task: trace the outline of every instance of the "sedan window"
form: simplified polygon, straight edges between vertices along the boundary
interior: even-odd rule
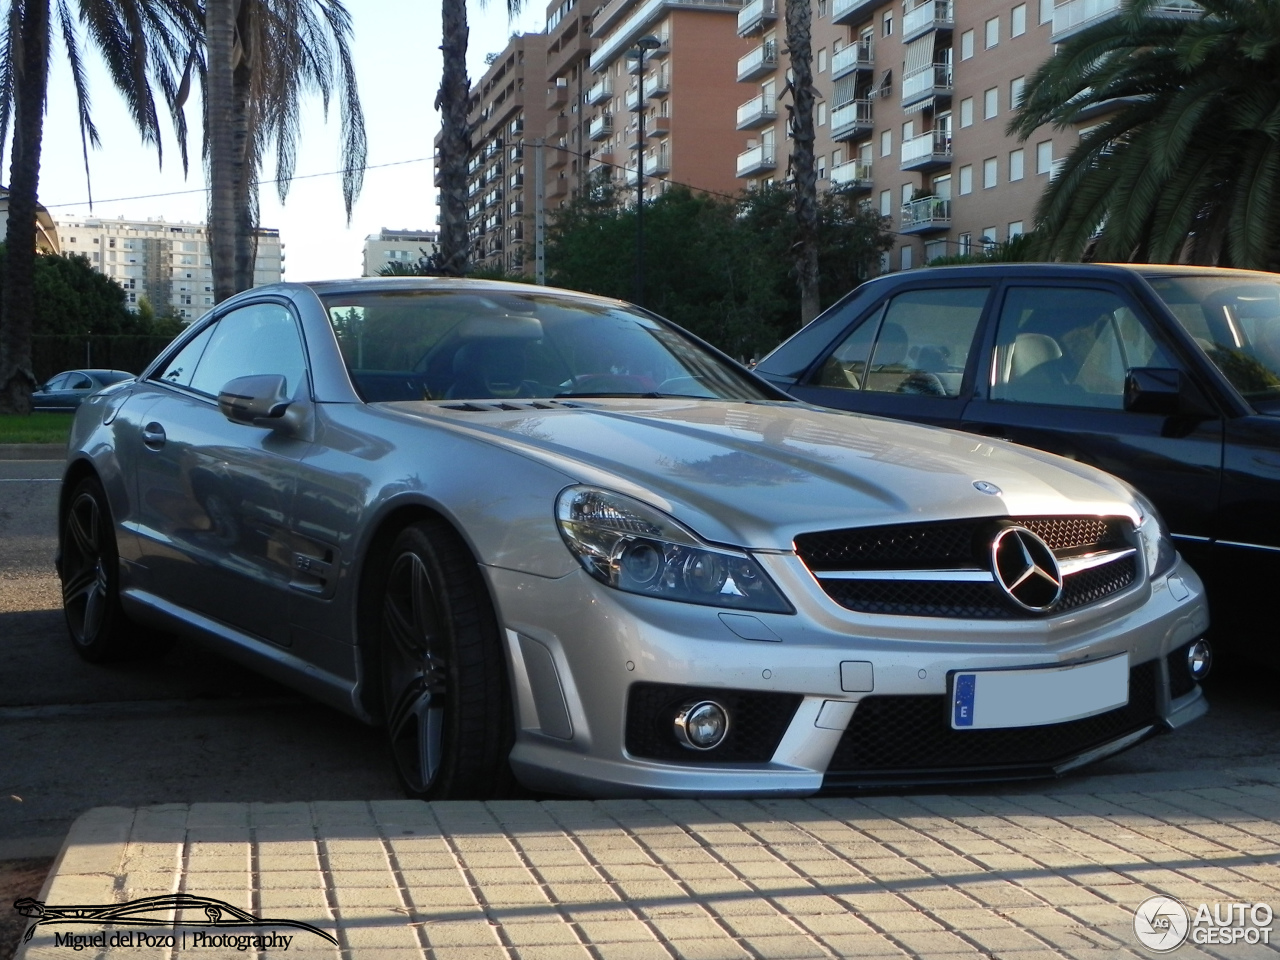
[[[78,373],[73,373],[69,375],[66,385],[63,389],[76,390],[87,390],[93,387],[93,382],[88,376]]]

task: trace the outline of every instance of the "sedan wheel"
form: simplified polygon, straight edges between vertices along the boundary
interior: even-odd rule
[[[435,799],[491,796],[510,780],[508,763],[511,723],[504,662],[495,621],[474,560],[453,532],[440,523],[422,522],[403,531],[393,544],[383,586],[380,615],[380,653],[385,720],[390,747],[399,777],[409,796]]]

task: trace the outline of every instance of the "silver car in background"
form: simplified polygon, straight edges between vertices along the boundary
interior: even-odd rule
[[[95,661],[146,653],[151,629],[191,634],[265,673],[386,730],[395,768],[411,796],[498,796],[514,785],[589,796],[799,794],[854,786],[1051,775],[1110,754],[1201,715],[1207,614],[1199,578],[1179,559],[1155,510],[1122,482],[1089,468],[1003,442],[798,404],[676,327],[620,302],[525,285],[418,279],[269,285],[228,300],[183,334],[143,375],[88,399],[76,416],[61,497],[59,565],[69,629],[80,654]]]

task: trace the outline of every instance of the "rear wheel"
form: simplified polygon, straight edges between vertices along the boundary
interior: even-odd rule
[[[166,639],[129,621],[121,608],[119,597],[119,560],[113,524],[105,492],[97,478],[87,477],[79,482],[73,491],[63,523],[61,540],[62,556],[60,567],[65,618],[75,649],[85,659],[92,662],[106,662],[159,651]]]
[[[440,521],[422,521],[403,530],[393,542],[381,589],[379,656],[386,729],[394,764],[406,792],[415,798],[462,799],[502,795],[512,782],[508,763],[512,726],[505,665],[497,624],[474,558],[452,529]]]

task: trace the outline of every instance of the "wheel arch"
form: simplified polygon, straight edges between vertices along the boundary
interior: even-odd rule
[[[55,559],[55,566],[61,575],[61,566],[64,529],[71,496],[75,489],[84,479],[92,477],[102,484],[102,477],[92,461],[85,457],[79,457],[70,463],[65,470],[60,488],[57,515],[57,543]]]

